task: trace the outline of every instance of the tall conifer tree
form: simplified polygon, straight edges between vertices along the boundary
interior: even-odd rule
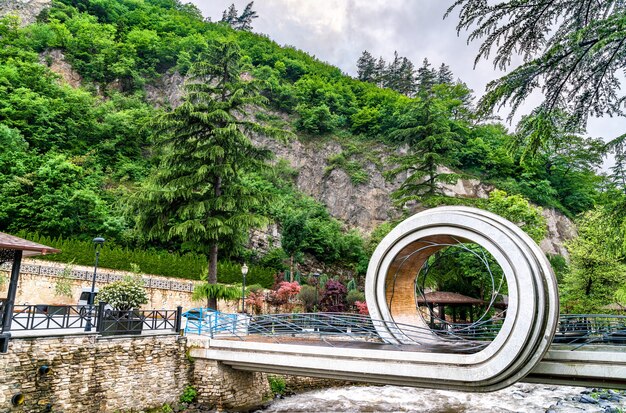
[[[432,68],[430,63],[427,58],[424,58],[422,66],[417,70],[417,86],[418,92],[420,96],[430,96],[432,93],[432,87],[437,83],[437,79],[436,72]]]
[[[254,2],[253,0],[252,2],[248,3],[242,13],[237,19],[236,29],[247,31],[252,31],[252,20],[258,18],[257,12],[252,9]]]
[[[374,57],[365,49],[357,62],[357,76],[360,81],[375,82],[376,74],[376,61]]]
[[[205,254],[208,261],[208,284],[217,283],[217,265],[219,245],[242,241],[250,228],[262,224],[265,220],[253,212],[254,208],[266,201],[260,192],[242,182],[242,176],[246,171],[263,169],[271,153],[252,144],[247,134],[253,132],[275,135],[277,131],[268,129],[248,120],[247,111],[254,106],[263,105],[265,101],[254,81],[241,80],[241,54],[238,46],[231,40],[212,44],[207,55],[190,70],[191,81],[185,85],[186,95],[181,105],[157,119],[154,126],[158,133],[155,145],[160,157],[159,166],[140,192],[134,203],[139,227],[146,233],[148,238],[176,240]],[[217,305],[213,299],[209,304],[213,309]]]

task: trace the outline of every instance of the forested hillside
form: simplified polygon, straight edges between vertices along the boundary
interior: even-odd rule
[[[330,215],[325,205],[299,191],[294,184],[298,171],[286,162],[249,149],[258,163],[243,162],[234,185],[240,195],[230,195],[239,222],[212,236],[198,236],[197,222],[157,228],[153,217],[141,216],[147,201],[164,206],[154,214],[166,214],[166,203],[150,197],[149,188],[168,188],[187,158],[174,154],[186,139],[176,142],[176,136],[186,136],[176,120],[195,115],[200,101],[206,113],[239,113],[230,120],[252,137],[259,134],[281,142],[300,142],[309,146],[336,142],[343,149],[324,160],[328,170],[343,169],[355,187],[369,184],[371,175],[367,165],[373,165],[387,180],[399,182],[393,194],[395,209],[388,216],[397,218],[419,206],[462,203],[491,209],[523,224],[539,240],[545,231],[538,211],[525,201],[557,210],[571,218],[594,208],[602,200],[610,181],[595,173],[606,151],[601,140],[586,137],[583,130],[570,130],[565,122],[552,122],[551,139],[538,144],[533,134],[543,127],[533,115],[523,119],[515,133],[474,109],[472,93],[441,61],[434,69],[426,59],[420,68],[396,54],[390,64],[365,52],[358,63],[359,79],[350,78],[338,69],[294,48],[283,47],[245,27],[233,28],[226,22],[206,22],[198,9],[175,0],[54,0],[31,25],[21,26],[18,18],[8,15],[0,23],[0,230],[58,243],[88,241],[96,235],[105,236],[108,248],[165,251],[194,254],[188,267],[180,263],[182,276],[198,277],[198,254],[208,256],[213,240],[219,244],[220,260],[253,261],[260,272],[284,269],[292,256],[297,263],[305,253],[326,264],[337,264],[362,274],[375,244],[393,225],[385,222],[370,235],[349,227]],[[490,199],[452,199],[443,195],[443,186],[461,178],[474,178],[499,189]],[[276,222],[281,230],[282,242],[265,254],[245,248],[249,228]],[[181,101],[150,101],[164,80],[180,77],[210,88],[177,86],[185,95]],[[51,69],[54,50],[80,77],[80,88],[69,84]],[[223,97],[238,90],[249,99],[213,110],[203,94],[214,95],[219,89]],[[236,78],[212,77],[211,70],[228,54],[223,66],[233,67]],[[201,146],[193,146],[192,153],[201,153]],[[191,196],[181,195],[181,203]]]

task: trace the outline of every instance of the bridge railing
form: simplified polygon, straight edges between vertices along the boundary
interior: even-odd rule
[[[574,314],[570,315],[561,315],[557,331],[554,338],[554,343],[559,344],[609,344],[626,345],[626,316],[595,314]]]
[[[421,327],[372,319],[368,316],[342,313],[305,313],[256,315],[226,314],[204,309],[194,309],[185,329],[185,333],[207,335],[212,338],[225,336],[236,337],[241,340],[256,340],[263,336],[277,342],[291,342],[303,339],[322,341],[329,343],[332,341],[385,342],[385,337],[380,337],[376,327],[382,326],[403,331],[401,343],[393,344],[398,346],[415,345],[426,347],[435,347],[437,351],[470,353],[479,351],[495,339],[505,319],[493,318],[469,324],[450,323],[438,328]],[[573,344],[580,345],[591,344],[626,345],[626,317],[607,315],[562,315],[554,340],[554,344]]]

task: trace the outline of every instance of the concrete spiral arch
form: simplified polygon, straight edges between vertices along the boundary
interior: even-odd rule
[[[501,217],[479,209],[464,207],[439,207],[419,213],[402,222],[382,240],[371,258],[366,279],[366,297],[371,318],[386,321],[375,325],[379,335],[389,343],[400,344],[409,342],[406,324],[429,330],[415,310],[415,278],[425,260],[444,246],[470,241],[482,246],[494,257],[504,272],[509,292],[509,305],[504,323],[496,338],[481,351],[471,354],[432,353],[431,361],[436,370],[428,377],[418,378],[444,383],[447,387],[479,391],[490,391],[505,387],[518,381],[529,373],[542,358],[551,342],[558,322],[558,291],[554,275],[545,255],[531,238],[515,225]],[[424,343],[441,341],[436,334],[427,334],[420,338]]]

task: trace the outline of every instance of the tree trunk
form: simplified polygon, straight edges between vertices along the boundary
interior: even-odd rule
[[[208,261],[208,275],[207,280],[208,284],[217,284],[217,270],[218,250],[218,246],[216,242],[210,246]],[[207,297],[207,307],[217,310],[217,299],[213,297]]]
[[[217,284],[217,273],[218,251],[218,244],[217,239],[210,247],[209,251],[208,264],[209,264],[207,282],[210,284]],[[215,176],[213,184],[214,188],[214,196],[218,198],[222,195],[222,181],[220,176]],[[217,310],[217,299],[214,297],[207,297],[207,301],[208,307]]]
[[[293,282],[294,263],[294,257],[295,256],[291,255],[290,260],[290,282]]]

